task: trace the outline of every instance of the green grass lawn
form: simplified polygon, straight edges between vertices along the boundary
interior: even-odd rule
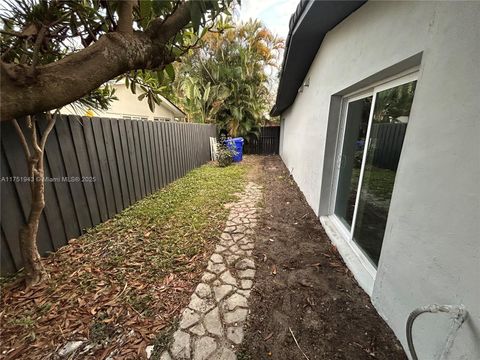
[[[97,237],[115,233],[120,239],[110,239],[111,246],[107,253],[113,266],[117,266],[124,262],[124,255],[130,254],[132,247],[143,253],[142,257],[149,266],[145,271],[151,272],[156,275],[174,270],[179,272],[189,263],[182,260],[196,255],[218,232],[228,214],[228,210],[224,208],[224,204],[235,200],[233,193],[243,190],[246,167],[242,166],[232,166],[225,168],[221,168],[211,165],[207,165],[193,171],[183,178],[175,182],[166,188],[149,196],[124,211],[111,221],[98,226],[87,235],[88,240],[96,241]],[[128,247],[118,245],[129,243]]]
[[[132,350],[136,355],[139,350],[153,340],[157,332],[169,325],[187,303],[191,292],[198,281],[217,238],[221,234],[228,212],[224,205],[236,199],[234,193],[241,191],[245,184],[248,165],[238,165],[220,168],[210,164],[192,171],[184,177],[128,208],[111,220],[99,225],[44,260],[44,264],[51,276],[48,281],[24,293],[17,284],[7,285],[2,294],[1,322],[2,328],[0,352],[16,349],[11,355],[29,354],[28,358],[44,358],[59,345],[71,340],[84,338],[94,345],[95,357],[109,351],[109,344],[113,344],[112,349],[118,348],[114,340],[124,338],[121,350],[123,356],[128,356]]]
[[[363,184],[364,188],[368,186],[368,192],[375,197],[378,201],[389,201],[391,197],[393,189],[393,185],[395,180],[396,172],[388,169],[384,169],[376,167],[369,165],[368,164],[365,168]],[[360,170],[355,168],[353,171],[353,177],[358,179]],[[358,184],[354,184],[355,186]]]

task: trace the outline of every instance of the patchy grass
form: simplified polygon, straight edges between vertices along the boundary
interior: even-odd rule
[[[228,213],[224,205],[236,199],[234,193],[241,191],[245,182],[248,166],[240,165],[221,168],[211,165],[205,165],[125,210],[114,218],[92,229],[86,234],[45,259],[44,263],[51,276],[49,280],[27,291],[23,290],[19,282],[14,280],[7,284],[2,293],[1,312],[2,330],[0,351],[6,359],[22,358],[29,359],[44,359],[70,340],[84,340],[93,347],[88,350],[77,350],[81,357],[105,358],[114,351],[115,356],[130,358],[142,357],[146,346],[153,343],[158,335],[175,321],[175,317],[188,302],[189,296],[201,275],[216,239],[220,234]]]
[[[168,347],[171,343],[173,336],[174,331],[178,328],[178,319],[169,326],[163,329],[157,335],[153,342],[154,348],[150,360],[160,360],[162,354]]]

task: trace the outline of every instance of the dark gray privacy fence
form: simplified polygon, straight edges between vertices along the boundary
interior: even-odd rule
[[[62,116],[57,122],[47,141],[45,153],[45,190],[46,206],[39,225],[38,244],[41,255],[56,250],[88,229],[110,218],[128,206],[186,174],[190,170],[210,160],[209,137],[217,135],[214,125],[143,121],[101,118],[83,118],[76,116]],[[1,252],[1,270],[3,274],[14,272],[22,267],[22,263],[18,245],[18,231],[28,216],[31,199],[28,180],[21,178],[28,176],[27,164],[18,138],[10,122],[1,122],[1,216],[0,220]],[[46,121],[39,121],[40,133],[45,129]]]
[[[280,126],[268,126],[261,128],[260,135],[258,138],[254,136],[247,138],[244,147],[244,153],[249,154],[279,154],[280,134]]]
[[[377,167],[396,171],[400,157],[407,126],[407,123],[382,123],[378,124],[372,124],[371,135],[371,139],[375,139],[375,144],[372,144],[374,149],[372,156],[373,156],[372,164]]]

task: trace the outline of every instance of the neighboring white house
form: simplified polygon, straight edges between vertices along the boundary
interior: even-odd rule
[[[361,287],[370,295],[373,304],[407,349],[405,325],[413,309],[431,304],[464,306],[469,315],[457,332],[450,313],[421,314],[413,325],[413,340],[419,359],[480,360],[480,2],[403,2],[301,1],[291,20],[276,102],[271,115],[281,115],[281,157]]]
[[[155,104],[155,108],[154,112],[151,112],[146,99],[138,100],[138,96],[142,93],[139,90],[135,95],[128,89],[122,81],[117,83],[111,84],[115,89],[115,95],[118,99],[117,101],[113,101],[108,111],[93,111],[95,116],[114,118],[121,118],[137,120],[151,120],[174,121],[185,121],[187,115],[174,104],[160,94],[161,104]],[[68,106],[63,108],[61,112],[65,114],[70,114],[85,115],[84,113],[80,114],[70,107]]]

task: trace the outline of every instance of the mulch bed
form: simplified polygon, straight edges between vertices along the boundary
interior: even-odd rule
[[[255,251],[257,270],[255,286],[250,299],[251,309],[243,349],[238,355],[238,360],[261,359],[289,360],[296,359],[340,359],[359,360],[382,359],[389,360],[406,359],[403,349],[391,330],[373,308],[369,298],[357,284],[326,235],[318,219],[310,208],[279,157],[272,156],[262,158],[264,194],[264,209],[260,216],[256,237]],[[297,347],[292,332],[298,342]]]
[[[144,358],[146,346],[154,341],[155,335],[171,323],[174,317],[188,301],[194,285],[200,278],[202,264],[206,262],[206,254],[204,253],[188,260],[192,264],[185,271],[160,276],[158,282],[148,284],[139,274],[126,278],[124,284],[117,279],[117,270],[113,268],[108,272],[98,263],[105,259],[101,249],[95,249],[86,256],[83,252],[83,244],[73,242],[45,261],[45,265],[52,278],[49,281],[24,291],[22,283],[18,282],[5,289],[2,300],[4,308],[2,312],[2,340],[1,351],[5,359],[37,359],[54,358],[54,353],[63,345],[70,341],[83,340],[91,342],[93,347],[83,354],[78,354],[79,358],[105,359],[116,349],[116,358]],[[140,266],[140,259],[132,256],[132,262],[124,263],[124,269]],[[84,267],[81,263],[89,264]]]

